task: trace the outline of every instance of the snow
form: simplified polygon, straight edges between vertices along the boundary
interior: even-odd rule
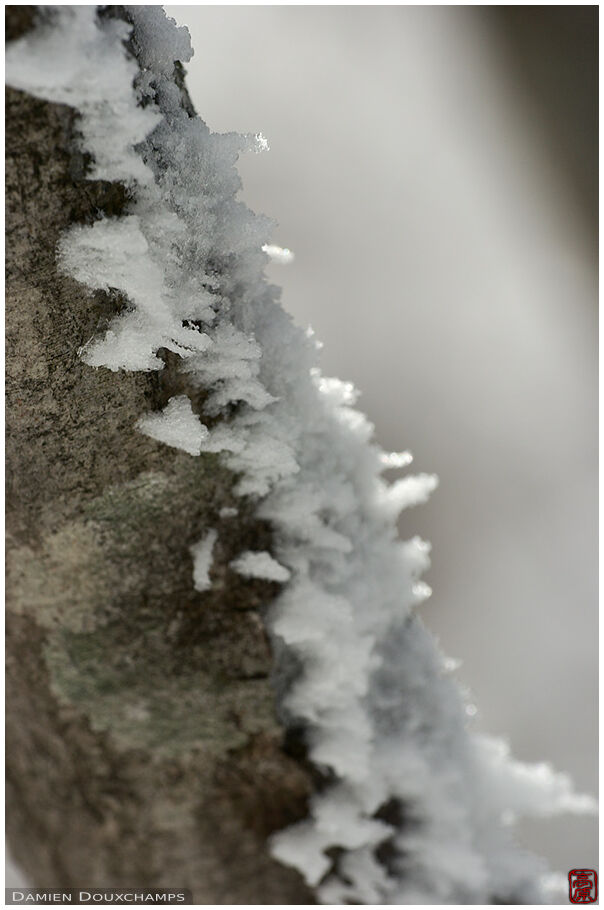
[[[206,428],[185,395],[175,396],[160,413],[141,415],[135,428],[194,457],[216,452],[236,476],[234,495],[252,500],[258,517],[272,523],[275,553],[244,551],[231,564],[240,574],[284,582],[281,594],[265,611],[276,660],[299,666],[299,673],[274,673],[280,722],[304,730],[309,758],[332,782],[312,797],[309,818],[274,835],[269,846],[275,858],[298,869],[324,903],[488,903],[493,899],[537,902],[545,898],[547,869],[515,847],[508,824],[510,814],[593,811],[593,801],[573,794],[569,780],[544,765],[531,768],[511,760],[504,745],[473,733],[462,696],[432,638],[413,610],[430,592],[420,577],[429,565],[429,547],[418,538],[400,543],[395,526],[400,511],[425,501],[437,484],[428,473],[385,482],[383,472],[409,466],[409,453],[385,453],[372,441],[373,427],[354,407],[357,394],[351,384],[320,376],[316,339],[296,326],[280,306],[278,289],[267,283],[263,271],[269,256],[284,259],[270,244],[271,221],[250,211],[236,197],[241,184],[234,166],[240,153],[266,148],[263,135],[215,134],[185,111],[172,76],[174,57],[186,62],[192,54],[185,29],[178,29],[158,7],[126,7],[134,25],[95,16],[95,7],[57,7],[53,23],[14,43],[7,53],[7,82],[48,100],[72,104],[81,114],[82,145],[95,158],[89,177],[127,181],[133,193],[126,214],[67,231],[58,251],[61,267],[87,289],[110,289],[123,295],[125,307],[105,331],[87,342],[80,356],[96,370],[162,370],[161,348],[175,352],[190,382],[206,394],[203,412],[213,423]],[[210,529],[192,549],[194,588],[206,591],[217,532]],[[141,67],[128,55],[124,42],[131,34]],[[391,859],[384,865],[375,850],[385,844]]]
[[[189,549],[193,558],[193,579],[195,591],[203,592],[211,588],[210,571],[212,563],[212,556],[214,545],[217,539],[217,531],[211,528],[198,542]]]
[[[245,577],[265,579],[278,582],[285,582],[289,580],[291,576],[290,571],[278,562],[266,551],[246,551],[231,563],[231,567],[239,574]]]

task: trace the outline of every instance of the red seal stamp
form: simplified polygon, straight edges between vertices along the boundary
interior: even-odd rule
[[[591,869],[575,869],[568,872],[569,888],[569,899],[571,903],[580,904],[584,904],[595,903],[598,895],[597,874],[595,870]]]

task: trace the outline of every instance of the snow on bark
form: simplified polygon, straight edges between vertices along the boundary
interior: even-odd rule
[[[241,574],[284,582],[282,591],[265,615],[277,661],[289,670],[275,675],[282,723],[305,732],[310,760],[323,772],[327,785],[313,796],[308,819],[274,836],[272,855],[299,870],[324,903],[479,903],[491,900],[537,902],[546,898],[546,869],[515,846],[507,823],[511,814],[593,810],[591,799],[574,795],[569,780],[543,764],[532,768],[511,760],[503,743],[472,733],[462,697],[438,649],[412,610],[430,593],[419,577],[429,564],[428,545],[417,538],[400,543],[395,523],[400,510],[425,501],[437,481],[426,474],[384,482],[383,471],[407,467],[409,453],[384,453],[372,440],[373,426],[353,407],[356,393],[350,384],[322,377],[317,367],[317,344],[280,307],[278,290],[266,282],[263,269],[270,255],[284,262],[292,257],[270,245],[271,222],[236,199],[241,184],[234,166],[240,152],[265,148],[263,136],[218,135],[185,109],[174,75],[174,61],[191,59],[187,29],[177,28],[159,7],[127,6],[130,25],[81,7],[55,7],[52,19],[12,45],[7,54],[8,83],[50,101],[69,104],[79,110],[83,149],[92,157],[91,178],[125,182],[132,196],[127,215],[71,229],[58,250],[63,270],[90,288],[118,289],[128,304],[103,335],[90,339],[80,355],[91,367],[115,370],[160,370],[159,348],[178,354],[182,370],[205,395],[202,415],[195,414],[186,396],[174,397],[160,414],[139,415],[138,430],[194,456],[215,451],[238,476],[235,494],[255,500],[257,516],[270,522],[275,532],[275,554],[243,552],[233,566]],[[195,588],[207,590],[216,531],[211,531],[193,548]]]

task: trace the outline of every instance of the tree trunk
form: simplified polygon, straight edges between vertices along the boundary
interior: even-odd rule
[[[270,547],[270,532],[239,499],[237,520],[221,518],[221,508],[233,505],[233,477],[211,453],[193,457],[136,432],[136,418],[188,390],[166,351],[163,372],[113,372],[84,365],[77,352],[124,303],[116,293],[93,293],[56,269],[56,245],[66,227],[123,211],[128,197],[123,185],[85,179],[87,163],[73,142],[79,126],[74,111],[8,88],[6,105],[7,307],[7,550],[7,812],[9,845],[32,884],[42,887],[150,887],[191,888],[196,903],[313,903],[313,899],[298,873],[270,859],[267,836],[306,815],[312,772],[284,741],[270,680],[272,658],[260,610],[279,590],[274,583],[240,579],[227,565],[242,549]],[[190,548],[209,527],[219,529],[209,594],[193,590]],[[7,38],[15,38],[33,25],[32,7],[7,7]]]

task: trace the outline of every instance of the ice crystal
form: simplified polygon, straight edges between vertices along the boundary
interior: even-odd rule
[[[569,780],[544,765],[531,768],[511,760],[504,745],[469,731],[464,701],[439,652],[413,609],[430,591],[418,578],[428,565],[428,546],[417,538],[400,543],[395,524],[401,510],[425,501],[437,481],[429,475],[408,476],[387,484],[381,473],[408,465],[409,453],[384,453],[372,441],[373,426],[353,407],[356,393],[350,384],[322,377],[317,367],[317,342],[290,320],[263,274],[269,255],[281,262],[292,257],[270,243],[271,221],[253,213],[236,198],[241,184],[234,166],[240,153],[266,147],[263,136],[217,135],[188,111],[174,76],[174,60],[187,61],[192,54],[186,29],[179,28],[157,7],[125,7],[132,24],[98,14],[94,6],[56,7],[51,21],[12,44],[7,54],[8,83],[40,97],[73,106],[80,112],[81,143],[94,162],[89,177],[126,181],[133,195],[126,215],[72,228],[64,235],[59,253],[61,268],[89,288],[117,289],[129,303],[103,334],[86,343],[80,355],[91,367],[115,370],[157,370],[164,367],[158,349],[174,351],[192,383],[205,391],[204,413],[214,421],[208,430],[185,396],[174,397],[160,414],[140,414],[137,429],[192,456],[214,451],[239,477],[234,494],[253,499],[258,516],[272,523],[275,553],[242,552],[232,565],[239,574],[282,582],[282,591],[265,615],[279,661],[292,654],[300,673],[276,691],[282,723],[304,729],[310,759],[332,783],[313,796],[308,818],[272,837],[272,855],[299,870],[325,903],[470,903],[544,900],[546,878],[541,862],[515,848],[507,823],[511,814],[591,810],[591,800],[574,795]],[[192,550],[195,589],[207,591],[216,531],[210,530]]]

